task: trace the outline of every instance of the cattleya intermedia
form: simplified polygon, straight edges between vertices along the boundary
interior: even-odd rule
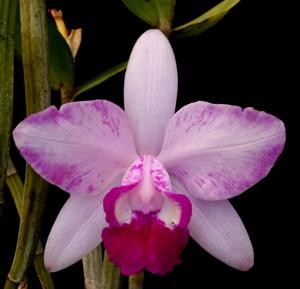
[[[284,124],[272,115],[249,108],[243,109],[236,106],[209,103],[200,101],[187,105],[174,114],[177,95],[177,72],[174,54],[166,37],[158,30],[148,30],[137,41],[132,51],[125,76],[124,95],[125,110],[106,100],[83,101],[65,104],[58,110],[53,106],[30,116],[20,123],[13,132],[14,140],[20,152],[33,169],[46,180],[69,193],[70,197],[60,212],[50,233],[45,250],[45,264],[50,271],[60,270],[76,262],[103,241],[110,259],[127,275],[136,273],[144,269],[154,273],[165,274],[180,262],[179,255],[186,245],[189,235],[208,252],[232,267],[247,271],[253,264],[253,250],[250,240],[241,220],[227,199],[240,194],[266,176],[283,149],[285,138]]]

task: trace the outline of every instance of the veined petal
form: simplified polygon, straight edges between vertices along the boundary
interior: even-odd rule
[[[259,181],[268,174],[283,149],[285,141],[285,131],[284,124],[278,119],[272,115],[249,108],[243,110],[239,107],[227,105],[217,105],[204,102],[196,102],[184,107],[173,116],[168,125],[162,151],[158,157],[170,174],[174,176],[184,184],[185,189],[195,196],[205,200],[220,200],[227,199],[241,193]]]
[[[30,116],[18,125],[13,133],[15,143],[23,156],[36,172],[49,182],[58,186],[69,193],[80,194],[93,194],[98,193],[106,186],[136,158],[132,132],[125,112],[113,103],[102,100],[78,102],[65,104],[58,110],[53,106],[43,111]]]
[[[137,41],[132,51],[127,68],[125,77],[124,94],[125,112],[126,110],[133,128],[135,141],[137,150],[140,155],[147,154],[157,155],[161,149],[164,135],[165,129],[170,118],[175,111],[177,92],[177,72],[176,63],[173,51],[168,40],[160,30],[151,29],[144,33]]]
[[[250,269],[253,265],[254,261],[254,254],[252,245],[247,232],[238,214],[229,202],[230,201],[203,201],[190,196],[184,189],[178,180],[171,178],[172,183],[176,189],[186,193],[192,203],[192,215],[190,223],[188,227],[192,238],[205,250],[216,258],[222,261],[228,265],[239,270],[245,271]]]
[[[101,233],[106,224],[105,218],[103,210],[101,196],[99,195],[87,196],[81,196],[71,195],[60,212],[53,226],[47,241],[45,252],[45,265],[50,272],[58,271],[67,267],[78,261],[96,247],[101,242]]]
[[[247,232],[238,214],[229,202],[230,201],[215,201],[209,202],[190,197],[192,204],[192,217],[188,228],[189,228],[191,237],[203,248],[210,254],[232,267],[244,271],[248,270],[253,266],[254,260],[254,254],[252,245]]]

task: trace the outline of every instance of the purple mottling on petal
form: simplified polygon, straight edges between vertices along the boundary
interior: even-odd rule
[[[249,109],[244,109],[243,113],[242,111],[241,114],[244,113],[245,119],[246,117],[247,122],[255,122],[257,121],[258,113],[252,109],[248,108]]]
[[[182,120],[180,114],[178,117],[177,115],[176,122],[176,127],[179,127],[183,121]]]
[[[79,186],[82,182],[86,175],[87,177],[91,172],[89,170],[85,172],[84,173],[79,175],[74,178],[73,179],[66,188],[67,191],[72,191],[74,188],[75,187]]]
[[[21,147],[23,148],[20,148],[20,151],[23,156],[31,160],[31,162],[35,162],[34,163],[38,161],[39,155],[37,152],[30,148],[25,147]]]
[[[199,187],[200,188],[204,185],[206,181],[204,180],[206,179],[201,178],[198,176],[194,178],[194,181]]]
[[[111,114],[109,109],[108,106],[108,102],[106,101],[103,101],[99,102],[94,102],[94,107],[101,117],[102,124],[109,127],[110,128],[112,133],[117,136],[120,136],[120,131],[119,129],[121,121],[120,120],[117,116]]]
[[[40,153],[32,149],[28,148],[20,148],[21,155],[22,154],[26,159],[30,160],[30,163],[34,166],[40,167],[41,173],[49,176],[49,181],[54,183],[58,185],[62,185],[65,180],[70,178],[71,174],[72,176],[75,168],[74,166],[70,166],[66,164],[62,165],[57,164],[50,161],[46,163],[42,163],[40,160],[42,159]]]
[[[107,103],[104,101],[100,101],[102,102],[94,102],[93,104],[96,110],[96,111],[100,113],[102,117],[107,118],[108,118],[109,114],[109,109],[108,111]]]
[[[52,106],[48,108],[48,113],[46,114],[42,113],[44,112],[39,112],[32,115],[26,119],[28,123],[37,125],[42,125],[46,122],[52,122],[57,123],[59,119],[59,113],[56,107],[54,106]]]
[[[261,180],[271,169],[283,148],[285,140],[285,131],[284,124],[277,118],[267,113],[250,108],[243,109],[237,106],[223,105],[218,105],[202,102],[196,102],[186,106],[174,115],[167,128],[163,148],[158,158],[167,169],[169,174],[177,178],[188,192],[204,200],[224,200],[241,193]]]
[[[143,172],[144,167],[143,162],[143,155],[136,160],[134,162],[129,168],[126,172],[124,176],[122,181],[122,185],[126,185],[139,182],[143,177],[144,171]]]
[[[102,231],[102,239],[110,260],[120,267],[122,274],[129,275],[137,273],[145,269],[155,274],[163,275],[171,271],[176,264],[180,263],[179,255],[187,244],[189,234],[187,228],[176,228],[172,230],[164,226],[164,224],[156,218],[155,214],[149,214],[145,215],[141,213],[136,213],[136,216],[130,224],[125,224],[121,226],[113,226],[106,228]]]
[[[82,176],[77,176],[79,177],[74,178],[66,188],[66,191],[69,191],[80,185],[82,182],[83,181]]]
[[[157,158],[151,157],[151,166],[150,171],[153,183],[158,190],[165,191],[170,191],[171,189],[171,184],[168,173],[167,172],[164,168],[163,165],[156,159]]]
[[[91,183],[88,187],[87,192],[90,193],[94,191],[94,187]]]
[[[254,167],[250,175],[256,179],[260,179],[265,176],[269,172],[270,168],[274,162],[274,159],[282,152],[284,145],[285,144],[279,143],[281,144],[276,144],[270,147],[269,147],[265,150],[263,150],[259,156],[256,156],[259,158],[259,162],[260,166]]]
[[[242,110],[241,110],[240,114],[244,116],[246,121],[246,122],[253,123],[256,125],[259,124],[263,124],[267,126],[272,125],[277,120],[272,115],[268,114],[263,111],[258,111],[252,108],[253,107],[249,107]]]
[[[211,105],[207,107],[207,110],[198,110],[198,112],[193,115],[190,115],[190,116],[186,113],[184,113],[184,118],[182,122],[182,124],[186,124],[187,118],[189,118],[190,119],[189,124],[186,128],[185,131],[185,133],[189,133],[191,129],[193,129],[196,127],[198,130],[199,131],[203,129],[210,121],[216,117],[217,109],[217,108],[212,105]],[[180,116],[179,114],[178,118]]]
[[[100,100],[63,104],[59,110],[54,106],[30,116],[20,123],[12,133],[17,147],[34,170],[49,182],[72,194],[83,195],[90,191],[90,194],[98,193],[117,175],[123,172],[130,163],[137,157],[134,146],[133,136],[127,116],[121,108],[112,103]],[[98,113],[95,107],[103,107],[102,111],[108,125],[103,125],[101,113]],[[94,188],[92,192],[87,188],[91,183]]]
[[[81,125],[85,116],[86,113],[85,112],[84,107],[80,106],[76,106],[76,107],[69,105],[65,106],[62,106],[60,110],[61,111],[60,115],[61,119],[65,120],[66,122],[71,124],[74,125]],[[77,112],[75,113],[74,114],[74,109]]]
[[[179,181],[186,191],[189,191],[189,189],[185,182],[185,181],[184,177],[188,175],[187,171],[186,170],[182,170],[178,169],[178,170],[172,172],[172,176],[176,178]]]

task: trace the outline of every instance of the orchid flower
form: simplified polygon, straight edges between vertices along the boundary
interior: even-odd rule
[[[180,261],[179,256],[187,243],[189,235],[210,254],[232,267],[242,270],[252,268],[254,257],[252,245],[242,221],[227,199],[239,195],[266,176],[283,149],[285,140],[285,125],[272,115],[249,108],[243,109],[236,106],[209,103],[200,101],[187,105],[175,113],[177,93],[177,71],[175,57],[167,38],[158,30],[148,30],[137,41],[132,51],[125,76],[124,95],[125,110],[106,100],[86,101],[64,104],[59,110],[54,106],[30,116],[20,123],[13,132],[14,139],[19,151],[36,172],[49,182],[68,192],[70,196],[57,218],[48,238],[45,251],[45,263],[49,271],[58,271],[76,262],[103,241],[109,257],[126,276],[146,269],[153,273],[166,274]]]

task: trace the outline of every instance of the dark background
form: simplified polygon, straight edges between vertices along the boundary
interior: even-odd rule
[[[289,289],[296,276],[291,261],[296,258],[292,245],[295,230],[290,223],[293,212],[290,205],[295,198],[295,188],[291,189],[288,157],[290,150],[290,119],[292,100],[291,85],[292,81],[288,75],[293,65],[291,54],[291,45],[288,33],[291,24],[286,12],[291,9],[285,1],[242,0],[219,24],[204,34],[194,38],[178,40],[171,40],[177,60],[179,80],[178,108],[193,101],[204,100],[216,103],[227,103],[244,107],[251,106],[273,114],[285,122],[287,129],[287,143],[286,148],[269,175],[258,184],[240,196],[233,199],[232,203],[242,218],[252,240],[255,252],[255,266],[248,272],[239,272],[225,265],[209,255],[191,240],[182,255],[182,264],[177,266],[174,271],[163,277],[146,274],[144,289],[208,288],[216,288],[220,286],[239,288],[278,285]],[[118,63],[127,59],[135,41],[149,26],[138,19],[122,4],[121,0],[103,1],[60,1],[47,1],[49,7],[63,8],[67,24],[70,28],[83,27],[83,39],[76,61],[76,84],[80,84]],[[7,192],[5,213],[1,222],[0,253],[0,288],[3,283],[13,257],[18,227],[18,218],[11,198]],[[104,98],[123,106],[122,96],[124,73],[121,73],[98,87],[82,95],[79,99]],[[218,1],[198,0],[178,0],[175,12],[174,26],[182,24],[196,17]],[[67,198],[67,194],[51,186],[44,217],[41,238],[44,244],[58,212]],[[83,278],[81,274],[81,264],[79,263],[53,275],[57,288],[83,288]],[[25,116],[22,102],[23,92],[21,66],[16,64],[16,76],[18,80],[15,89],[17,97],[14,121],[14,126]],[[39,288],[34,271],[29,276],[31,288]],[[24,166],[21,158],[16,157],[19,167]]]

